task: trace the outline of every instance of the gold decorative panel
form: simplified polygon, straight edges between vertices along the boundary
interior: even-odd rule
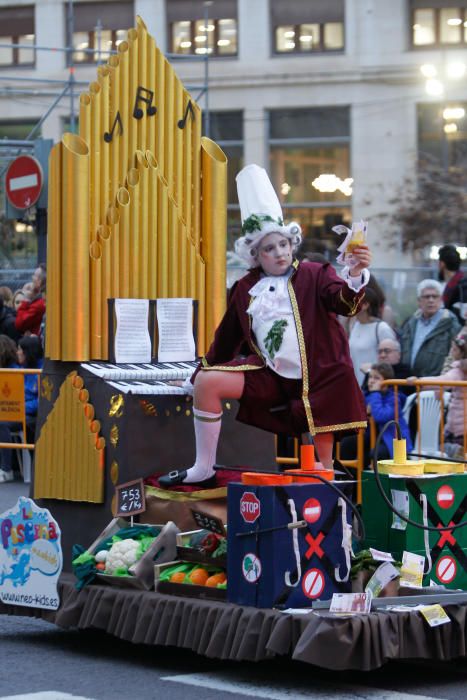
[[[94,419],[94,411],[92,405],[88,403],[88,392],[83,387],[83,380],[72,371],[62,384],[59,394],[36,442],[35,455],[34,498],[48,498],[99,503],[104,502],[105,440],[99,435],[100,427],[99,421]]]

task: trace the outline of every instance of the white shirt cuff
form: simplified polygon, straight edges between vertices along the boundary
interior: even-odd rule
[[[370,273],[367,268],[363,269],[361,275],[356,277],[350,276],[350,268],[346,265],[341,271],[341,275],[342,279],[346,282],[350,289],[356,292],[360,291],[363,287],[367,285],[370,277]]]

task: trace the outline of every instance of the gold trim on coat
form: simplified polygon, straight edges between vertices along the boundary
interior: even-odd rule
[[[302,370],[302,400],[305,410],[309,432],[313,435],[316,433],[310,404],[308,395],[309,387],[308,367],[306,351],[302,325],[299,312],[298,305],[292,283],[293,273],[289,279],[287,285],[296,326],[299,348]]]

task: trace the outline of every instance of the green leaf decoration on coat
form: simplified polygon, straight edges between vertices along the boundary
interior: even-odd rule
[[[285,330],[288,324],[288,320],[282,319],[274,322],[267,335],[264,339],[264,343],[267,350],[271,359],[272,360],[281,347]]]
[[[276,219],[268,215],[259,215],[253,214],[244,221],[242,225],[242,234],[252,233],[256,230],[261,231],[262,227],[262,222],[270,222],[278,224],[280,226],[284,225],[283,219],[279,217]]]

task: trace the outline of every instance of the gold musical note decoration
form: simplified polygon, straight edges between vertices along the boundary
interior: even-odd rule
[[[79,135],[65,134],[51,152],[49,172],[48,269],[48,301],[46,355],[52,360],[77,361],[108,358],[108,298],[191,297],[198,300],[198,348],[201,355],[206,351],[225,308],[226,272],[226,158],[219,146],[201,134],[201,110],[186,90],[148,32],[140,17],[105,66],[97,68],[97,78],[80,97]]]

